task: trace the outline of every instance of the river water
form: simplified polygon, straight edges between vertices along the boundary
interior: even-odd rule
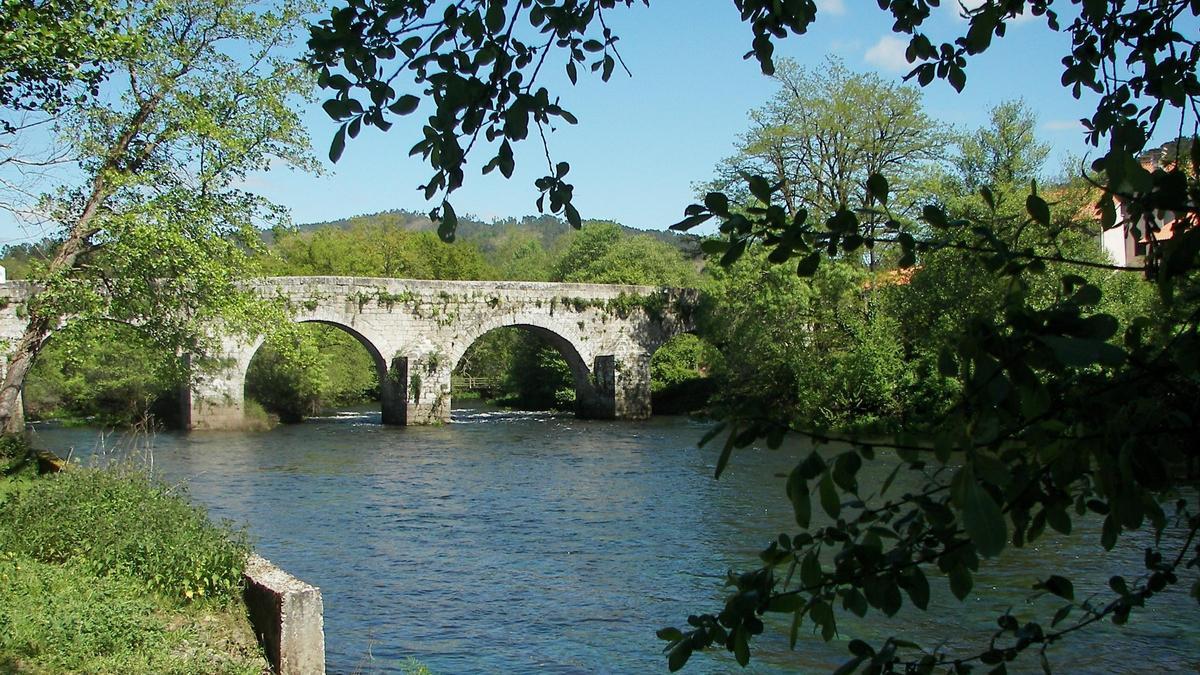
[[[717,449],[695,447],[706,426],[683,418],[663,417],[640,423],[584,421],[561,415],[462,408],[446,427],[384,427],[377,412],[351,412],[259,433],[159,434],[151,438],[101,434],[98,430],[38,427],[38,444],[91,462],[96,455],[137,456],[168,482],[180,484],[215,516],[246,524],[260,553],[323,591],[328,669],[332,673],[403,672],[410,657],[441,673],[640,673],[667,672],[656,630],[667,625],[684,627],[688,614],[720,611],[725,570],[754,568],[759,549],[782,531],[793,531],[782,476],[809,450],[799,442],[776,451],[742,451],[719,482],[711,477]],[[961,604],[950,595],[944,578],[930,577],[934,596],[929,613],[905,610],[889,621],[873,611],[865,620],[839,613],[840,636],[828,645],[805,629],[795,652],[787,650],[785,619],[769,625],[755,645],[753,664],[744,671],[725,652],[695,655],[684,673],[827,673],[848,658],[845,642],[856,636],[875,642],[900,634],[923,644],[982,644],[999,614],[1010,608],[1017,616],[1048,618],[1062,601],[1027,602],[1027,590],[1047,570],[1100,580],[1096,588],[1076,585],[1077,598],[1101,590],[1109,575],[1141,570],[1139,540],[1126,537],[1114,555],[1102,555],[1095,526],[1079,528],[1073,538],[1043,537],[1035,548],[1005,552],[992,571],[977,578],[976,594]],[[1200,621],[1186,581],[1181,591],[1157,598],[1125,628],[1106,626],[1054,645],[1048,653],[1058,672],[1196,672],[1200,666]],[[1009,672],[1040,671],[1035,654]],[[886,465],[862,479],[878,479]]]

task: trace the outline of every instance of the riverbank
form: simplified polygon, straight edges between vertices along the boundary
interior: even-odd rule
[[[256,641],[241,600],[241,571],[249,549],[245,533],[210,521],[204,511],[137,470],[119,466],[106,469],[74,468],[60,473],[37,475],[37,462],[18,460],[25,448],[12,447],[0,483],[0,627],[0,672],[177,673],[208,673],[256,675],[270,670]]]

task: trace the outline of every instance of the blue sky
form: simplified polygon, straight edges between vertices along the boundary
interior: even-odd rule
[[[775,89],[753,60],[742,60],[752,36],[729,0],[652,0],[651,5],[613,11],[609,17],[632,78],[618,70],[607,84],[587,74],[573,87],[556,67],[544,82],[580,120],[577,126],[562,125],[549,138],[554,161],[569,160],[577,207],[584,218],[611,219],[637,228],[662,229],[681,218],[683,208],[694,200],[692,185],[710,177],[714,165],[731,151],[749,110],[764,103]],[[385,133],[369,128],[350,143],[336,167],[324,159],[335,127],[317,103],[307,106],[305,114],[317,155],[323,159],[327,170],[318,177],[281,169],[251,177],[246,186],[289,208],[296,223],[314,222],[398,208],[422,211],[431,208],[416,188],[430,175],[426,164],[407,156],[429,107],[424,106]],[[967,90],[958,95],[942,80],[921,90],[926,110],[936,119],[966,130],[985,124],[989,108],[1004,100],[1022,96],[1039,116],[1038,137],[1053,147],[1047,170],[1056,173],[1064,157],[1088,152],[1078,120],[1094,108],[1094,98],[1077,101],[1059,83],[1061,58],[1069,49],[1069,36],[1047,30],[1043,19],[1030,17],[1013,22],[1007,36],[969,64]],[[891,33],[889,17],[871,0],[817,0],[820,15],[808,34],[778,42],[776,54],[814,67],[836,54],[852,69],[875,72],[898,81],[910,67],[902,60],[905,43]],[[534,138],[517,149],[517,172],[511,180],[479,174],[484,154],[453,198],[458,213],[489,220],[536,213],[534,179],[547,171],[540,144]],[[935,39],[950,39],[966,26],[952,6],[939,8],[928,28]],[[0,241],[7,243],[30,236],[9,219],[0,218]]]
[[[577,206],[584,218],[602,218],[645,229],[661,229],[681,219],[683,208],[694,200],[692,184],[708,179],[716,163],[731,152],[749,110],[764,103],[775,90],[770,78],[763,77],[755,60],[742,60],[752,36],[729,0],[653,0],[649,8],[640,5],[610,14],[610,24],[621,39],[618,45],[634,76],[618,71],[608,83],[586,76],[573,88],[556,69],[546,83],[579,119],[578,126],[561,125],[549,138],[553,159],[570,161]],[[1045,30],[1044,20],[1030,17],[1014,23],[1005,39],[969,65],[967,89],[960,95],[939,80],[922,91],[929,114],[943,122],[965,128],[983,125],[990,107],[1008,98],[1023,97],[1039,115],[1038,136],[1055,148],[1048,165],[1054,171],[1068,153],[1083,154],[1086,150],[1079,121],[1095,104],[1074,99],[1061,87],[1059,59],[1069,50],[1070,37]],[[426,166],[406,154],[418,136],[424,108],[385,134],[370,129],[351,142],[339,163],[321,178],[273,173],[256,180],[256,187],[292,209],[297,224],[395,208],[426,210],[430,207],[416,189],[429,175]],[[830,54],[840,56],[849,67],[899,80],[910,67],[903,59],[905,43],[891,33],[887,15],[871,0],[818,0],[819,16],[811,32],[779,42],[776,54],[816,67]],[[468,172],[466,186],[452,198],[458,212],[488,220],[536,213],[534,180],[547,170],[540,143],[531,139],[517,152],[518,170],[511,180]],[[335,127],[315,106],[308,116],[316,148],[323,156]],[[939,9],[931,28],[945,37],[966,25],[949,6]]]

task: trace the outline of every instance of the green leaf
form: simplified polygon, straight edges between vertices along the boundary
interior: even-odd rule
[[[716,479],[720,478],[726,467],[733,451],[738,430],[735,426],[728,436],[716,463],[715,474]]]
[[[343,124],[339,128],[334,137],[329,152],[329,158],[331,162],[336,163],[340,158],[345,150],[346,140],[347,125]]]
[[[853,655],[866,658],[871,657],[875,655],[875,650],[867,643],[860,639],[852,639],[848,645],[848,649]]]
[[[965,599],[970,592],[973,586],[973,580],[971,572],[961,563],[954,566],[948,574],[949,583],[952,594],[961,601]]]
[[[960,67],[956,66],[952,66],[947,73],[947,80],[956,91],[960,93],[964,89],[966,82],[966,78],[965,71]]]
[[[410,114],[416,110],[420,102],[420,98],[414,95],[407,94],[400,97],[392,104],[387,108],[392,112],[401,115],[406,115]]]
[[[1067,578],[1057,575],[1052,575],[1034,588],[1041,588],[1057,596],[1070,601],[1074,601],[1074,596],[1073,583]]]
[[[771,188],[769,183],[762,176],[756,175],[752,175],[747,177],[748,186],[753,196],[765,205],[770,203]]]
[[[812,277],[816,273],[821,261],[821,253],[817,252],[813,252],[802,259],[797,266],[797,275],[806,278]]]
[[[456,213],[451,204],[447,201],[443,201],[442,206],[442,219],[438,226],[438,235],[444,241],[449,243],[454,241],[458,220]]]
[[[797,593],[787,593],[789,594],[777,595],[772,596],[768,603],[766,611],[774,613],[795,613],[803,604],[802,598]]]
[[[811,497],[807,481],[803,476],[799,463],[789,475],[786,486],[786,493],[793,507],[794,515],[797,525],[803,529],[807,529],[811,522]]]
[[[580,215],[576,208],[571,204],[564,204],[564,214],[568,223],[574,228],[579,230],[582,226],[582,220]]]
[[[876,173],[872,173],[867,180],[867,195],[876,199],[882,204],[886,204],[888,200],[889,185],[887,180],[883,175]]]
[[[994,195],[989,186],[985,185],[980,188],[980,193],[990,210],[995,211],[996,208]]]
[[[1121,531],[1121,526],[1118,518],[1115,512],[1110,512],[1105,519],[1102,528],[1101,544],[1105,550],[1112,550],[1116,543]]]
[[[866,597],[856,589],[852,588],[847,590],[843,600],[843,607],[849,611],[860,617],[864,617],[869,609]]]
[[[844,663],[832,673],[834,675],[848,675],[855,672],[866,659],[867,658],[859,656],[861,657],[856,657]]]
[[[1069,535],[1072,530],[1072,520],[1065,508],[1053,507],[1049,507],[1045,509],[1046,519],[1051,528],[1060,533]]]
[[[670,672],[675,672],[681,669],[685,665],[692,654],[693,649],[690,640],[684,639],[677,644],[668,654],[668,666]]]
[[[1068,604],[1057,610],[1052,619],[1051,627],[1055,626],[1068,617],[1075,605]]]
[[[992,497],[976,480],[972,466],[968,464],[960,469],[953,482],[952,491],[958,495],[964,529],[980,554],[986,557],[993,557],[1003,550],[1007,541],[1007,523],[999,506]]]
[[[705,196],[704,201],[706,208],[713,213],[720,216],[728,216],[729,200],[723,193],[717,192],[710,192]]]
[[[836,519],[840,513],[841,505],[837,489],[832,478],[832,474],[830,470],[826,470],[820,482],[819,489],[820,501],[823,509],[831,518]]]
[[[938,362],[938,369],[940,374],[944,377],[950,378],[956,376],[958,372],[958,365],[952,352],[948,348],[944,348],[939,351]]]
[[[908,595],[915,606],[922,610],[927,610],[930,597],[930,587],[927,579],[924,573],[919,566],[915,566],[906,578]]]
[[[657,631],[656,636],[660,639],[666,641],[673,642],[684,639],[683,633],[676,628],[668,627]]]
[[[922,214],[922,218],[932,226],[936,228],[942,228],[948,226],[948,219],[944,211],[940,208],[933,205],[928,205],[923,208]]]
[[[1027,211],[1031,217],[1036,222],[1046,226],[1050,226],[1050,210],[1045,200],[1035,194],[1029,194],[1026,200],[1026,207]]]
[[[740,666],[745,667],[749,664],[750,654],[748,642],[747,632],[744,625],[734,630],[734,652],[736,661]]]
[[[800,571],[800,578],[804,588],[811,589],[817,588],[820,584],[823,578],[822,569],[818,558],[815,551],[810,550],[805,556],[801,564]]]
[[[712,214],[699,214],[686,217],[682,220],[670,226],[669,229],[677,231],[687,231],[713,218]]]
[[[1126,358],[1126,353],[1122,348],[1102,340],[1095,339],[1044,335],[1037,339],[1050,348],[1059,362],[1066,366],[1077,367],[1085,367],[1095,364],[1118,366],[1124,363]]]

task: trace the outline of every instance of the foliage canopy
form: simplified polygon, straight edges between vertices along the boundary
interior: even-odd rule
[[[948,327],[930,367],[958,386],[941,414],[914,434],[868,443],[845,437],[849,448],[832,456],[815,451],[796,465],[785,487],[800,532],[782,536],[762,552],[762,568],[729,577],[732,593],[721,611],[691,616],[688,629],[663,629],[670,669],[680,669],[697,649],[722,646],[744,665],[767,612],[791,614],[793,643],[806,620],[828,641],[836,634],[836,605],[857,614],[898,612],[906,595],[918,609],[929,606],[930,574],[946,575],[953,595],[964,598],[982,561],[1037,541],[1049,529],[1067,533],[1083,518],[1101,519],[1100,544],[1110,550],[1124,532],[1146,528],[1155,535],[1142,569],[1112,578],[1108,598],[1076,598],[1071,580],[1051,573],[1034,590],[1061,597],[1065,604],[1052,618],[1024,620],[1005,614],[989,644],[970,654],[916,646],[897,637],[873,646],[854,639],[843,672],[966,671],[979,664],[1001,673],[1021,652],[1045,646],[1101,620],[1121,622],[1200,563],[1195,544],[1200,521],[1193,495],[1171,503],[1195,454],[1200,288],[1197,277],[1200,152],[1188,139],[1196,133],[1200,53],[1185,27],[1200,14],[1195,1],[988,0],[967,11],[964,33],[939,44],[924,29],[938,0],[879,0],[897,32],[908,36],[909,77],[923,86],[941,78],[962,92],[971,57],[986,51],[1021,14],[1071,36],[1072,48],[1062,57],[1062,83],[1079,98],[1086,89],[1098,94],[1086,137],[1100,152],[1085,178],[1099,188],[1095,208],[1102,228],[1123,227],[1149,244],[1144,266],[1125,268],[1078,253],[1071,227],[1080,206],[1032,186],[1021,200],[1012,189],[1029,171],[996,142],[1020,123],[1019,107],[997,110],[995,136],[963,143],[962,181],[978,193],[960,203],[931,201],[920,208],[921,229],[906,231],[899,181],[874,168],[825,214],[791,207],[792,175],[749,173],[743,177],[747,200],[714,190],[684,212],[683,231],[715,219],[721,235],[705,247],[730,267],[762,245],[769,263],[791,263],[800,277],[814,277],[834,261],[889,245],[899,249],[899,266],[968,261],[1000,283],[978,291],[995,300],[995,311],[965,313]],[[492,154],[484,169],[512,175],[512,144],[570,115],[536,79],[545,64],[560,63],[573,83],[587,66],[608,80],[621,60],[604,14],[633,0],[473,0],[442,8],[430,0],[346,0],[312,30],[309,59],[332,94],[325,110],[341,123],[330,151],[334,160],[365,123],[387,129],[391,114],[410,114],[421,106],[421,97],[392,88],[407,77],[433,101],[424,136],[413,148],[434,170],[424,195],[438,198],[443,238],[452,239],[457,219],[448,198],[461,184],[471,151]],[[776,73],[774,41],[807,32],[818,15],[812,0],[734,0],[753,36],[749,53],[768,75]],[[735,450],[763,438],[776,448],[788,431],[833,440],[811,416],[784,419],[752,401],[726,420],[718,476]],[[1156,286],[1161,304],[1153,313],[1121,318],[1108,311],[1096,271],[1145,274]],[[919,476],[923,489],[889,496],[889,485],[860,485],[856,475],[885,449],[895,456],[895,469]],[[566,163],[559,162],[537,181],[538,203],[578,225]],[[1160,123],[1181,130],[1169,162],[1146,166],[1140,157]],[[817,506],[830,524],[814,526]],[[1027,160],[1036,160],[1037,149],[1026,143]]]
[[[210,2],[173,1],[117,4],[110,8],[122,50],[85,52],[79,56],[115,79],[105,81],[110,94],[84,105],[43,111],[61,136],[62,151],[80,170],[60,190],[43,198],[42,208],[59,232],[49,256],[26,271],[41,290],[27,305],[28,325],[14,346],[0,392],[0,419],[6,432],[20,432],[19,396],[25,377],[51,331],[63,322],[122,323],[141,333],[147,344],[170,353],[180,349],[202,356],[214,337],[208,327],[218,320],[232,330],[244,330],[260,319],[264,308],[236,284],[252,270],[246,253],[258,242],[257,225],[282,217],[276,207],[242,188],[248,175],[274,161],[309,168],[308,139],[293,105],[312,82],[300,66],[279,53],[292,39],[305,8],[286,1],[267,11],[242,0]],[[36,64],[37,50],[20,55]],[[85,50],[97,45],[83,40],[76,47]],[[43,44],[33,35],[30,45]]]

